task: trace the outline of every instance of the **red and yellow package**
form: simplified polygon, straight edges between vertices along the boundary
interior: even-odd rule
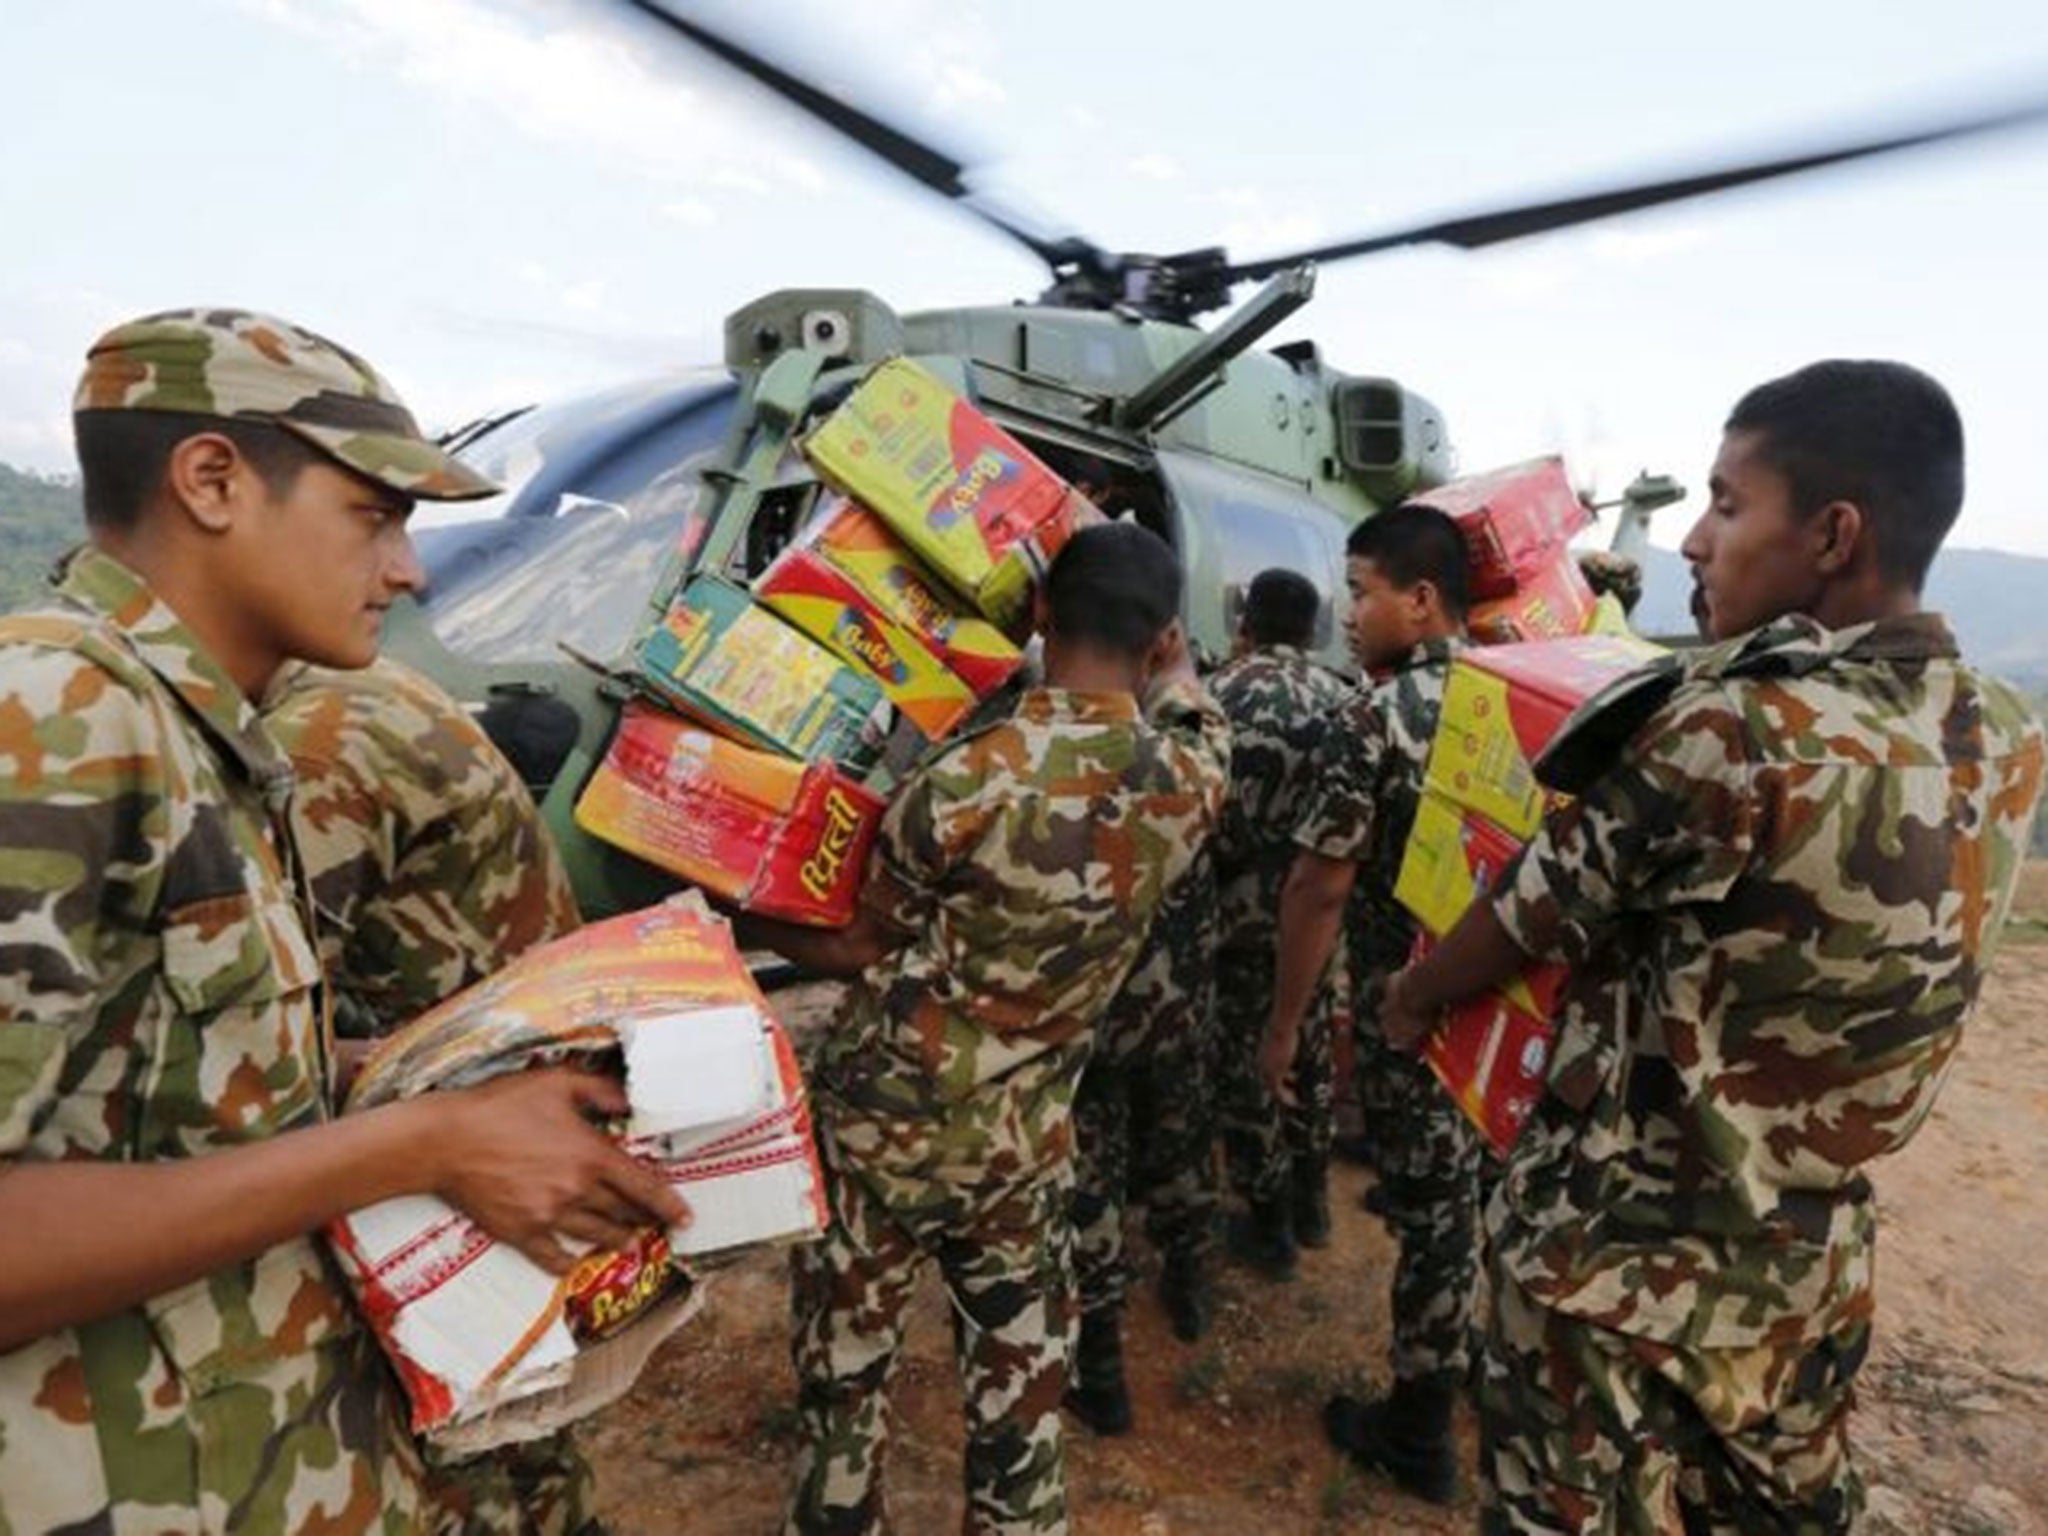
[[[576,823],[596,836],[753,911],[809,925],[835,927],[850,923],[884,801],[829,763],[803,763],[720,737],[653,708],[633,703],[624,709],[618,733],[575,807]]]
[[[1553,455],[1454,481],[1413,495],[1412,499],[1446,512],[1456,520],[1468,546],[1471,596],[1481,600],[1511,595],[1524,576],[1536,571],[1592,519],[1573,489],[1560,460]]]
[[[1013,633],[1028,622],[1032,591],[1059,548],[1093,508],[1021,444],[929,372],[905,359],[880,364],[803,443],[805,455],[828,479],[875,513],[987,618]]]
[[[1508,595],[1474,604],[1468,616],[1468,633],[1479,644],[1516,643],[1577,636],[1589,631],[1598,603],[1571,550],[1560,545],[1542,565],[1518,576],[1516,588]]]

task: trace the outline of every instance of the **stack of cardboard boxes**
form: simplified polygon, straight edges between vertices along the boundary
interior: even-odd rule
[[[768,915],[829,927],[849,922],[884,801],[863,782],[878,758],[892,709],[928,740],[942,739],[1019,668],[1035,584],[1074,528],[1101,515],[1016,441],[922,368],[900,359],[879,365],[801,444],[808,460],[840,494],[827,496],[800,536],[758,579],[750,593],[709,572],[686,581],[638,652],[639,681],[653,702],[633,706],[575,810],[584,829],[744,906]]]
[[[1453,664],[1424,780],[1424,792],[1394,893],[1423,930],[1418,953],[1449,930],[1472,903],[1492,891],[1556,799],[1535,780],[1533,762],[1576,708],[1613,680],[1660,654],[1659,648],[1602,619],[1566,542],[1587,520],[1557,460],[1545,459],[1440,488],[1427,499],[1456,517],[1468,543],[1474,592],[1492,594],[1475,607],[1471,632],[1476,644]],[[1493,1148],[1505,1154],[1542,1092],[1551,1046],[1551,1020],[1567,980],[1561,965],[1532,963],[1505,987],[1458,1009],[1429,1037],[1424,1058]]]

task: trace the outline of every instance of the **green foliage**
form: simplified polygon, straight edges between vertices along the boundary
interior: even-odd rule
[[[74,480],[41,476],[0,464],[0,613],[16,611],[36,603],[45,588],[47,575],[56,559],[84,536],[80,492]]]

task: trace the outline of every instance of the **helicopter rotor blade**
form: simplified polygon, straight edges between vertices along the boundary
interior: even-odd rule
[[[624,0],[628,4],[854,142],[921,185],[955,203],[1023,245],[1056,271],[1097,251],[1090,243],[1070,237],[1052,238],[1035,233],[981,201],[967,181],[968,166],[942,150],[839,99],[717,31],[673,11],[658,0]]]
[[[1445,244],[1470,250],[1596,221],[1625,213],[1858,160],[2048,120],[2048,98],[2000,111],[1912,132],[1817,151],[1473,215],[1458,217],[1230,266],[1218,275],[1226,284],[1258,280],[1304,260],[1324,263],[1410,245]]]

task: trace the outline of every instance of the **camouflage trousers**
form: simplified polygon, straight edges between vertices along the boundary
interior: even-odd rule
[[[1850,1531],[1863,1501],[1848,1456],[1846,1427],[1853,1382],[1870,1342],[1867,1318],[1791,1352],[1777,1345],[1735,1350],[1699,1350],[1619,1333],[1542,1306],[1495,1266],[1491,1323],[1479,1396],[1485,1533],[1624,1533],[1633,1536],[1819,1536]]]
[[[917,1178],[896,1161],[886,1170],[850,1151],[834,1134],[822,1101],[819,1134],[831,1220],[823,1239],[792,1251],[792,1352],[798,1383],[802,1444],[785,1536],[850,1536],[891,1530],[883,1480],[888,1428],[887,1387],[902,1344],[908,1309],[927,1260],[935,1260],[952,1305],[967,1428],[965,1531],[995,1536],[1066,1532],[1066,1489],[1060,1414],[1078,1320],[1071,1280],[1071,1159],[1036,1167],[934,1155]]]
[[[1398,1247],[1391,1294],[1391,1363],[1396,1378],[1406,1380],[1446,1370],[1464,1373],[1470,1364],[1479,1273],[1482,1143],[1468,1120],[1420,1058],[1388,1049],[1370,1015],[1361,1011],[1354,1032],[1356,1089],[1363,1113],[1365,1134],[1382,1192],[1385,1222]]]
[[[1071,1206],[1079,1300],[1084,1311],[1121,1306],[1130,1276],[1124,1256],[1124,1227],[1132,1199],[1145,1204],[1147,1236],[1161,1253],[1200,1256],[1213,1244],[1218,1195],[1215,1154],[1214,1057],[1216,1048],[1214,986],[1204,965],[1175,978],[1170,946],[1161,946],[1142,959],[1102,1022],[1076,1094],[1077,1182]]]
[[[567,1430],[446,1466],[438,1466],[431,1448],[426,1455],[432,1479],[430,1489],[446,1529],[477,1536],[579,1536],[599,1529],[591,1506],[594,1493],[592,1471]]]
[[[1275,962],[1269,949],[1235,949],[1219,952],[1216,962],[1219,1082],[1223,1137],[1232,1185],[1238,1194],[1256,1203],[1286,1197],[1295,1163],[1321,1168],[1330,1155],[1334,1093],[1331,1024],[1337,998],[1326,981],[1304,1023],[1294,1065],[1295,1104],[1283,1105],[1266,1092],[1258,1071],[1258,1052],[1272,1001]]]

